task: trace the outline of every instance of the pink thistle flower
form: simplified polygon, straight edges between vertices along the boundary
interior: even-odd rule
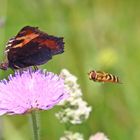
[[[62,100],[67,98],[68,96],[67,92],[64,87],[64,81],[57,75],[50,72],[46,72],[41,70],[34,71],[30,69],[21,73],[22,72],[15,72],[15,75],[10,75],[7,80],[5,79],[0,81],[0,115],[9,114],[9,115],[18,114],[23,114],[35,109],[40,110],[46,110],[50,109],[57,104]]]
[[[89,139],[90,140],[109,140],[105,135],[104,133],[100,132],[96,133],[96,134],[91,136]]]

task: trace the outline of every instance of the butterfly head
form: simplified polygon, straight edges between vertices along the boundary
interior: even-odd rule
[[[7,70],[9,65],[7,62],[2,62],[0,65],[0,69],[5,70]]]

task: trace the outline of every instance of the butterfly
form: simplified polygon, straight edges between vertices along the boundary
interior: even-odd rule
[[[18,32],[16,36],[10,39],[7,44],[6,47],[5,51],[7,59],[6,62],[1,63],[0,65],[0,69],[7,70],[8,68],[15,69],[13,70],[18,69],[25,68],[31,66],[36,66],[44,64],[48,62],[52,57],[54,55],[60,54],[64,52],[64,46],[63,37],[58,37],[50,35],[44,32],[39,30],[38,27],[25,26]]]
[[[94,81],[97,82],[106,82],[117,83],[121,83],[118,77],[114,75],[101,71],[97,71],[93,70],[88,73],[89,77],[89,79]]]

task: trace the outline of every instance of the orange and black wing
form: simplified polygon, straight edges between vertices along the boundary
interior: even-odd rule
[[[64,45],[63,38],[61,38],[49,35],[48,34],[41,31],[36,27],[25,26],[14,38],[13,38],[9,40],[6,50],[9,64],[9,68],[10,67],[14,69],[23,68],[30,66],[40,65],[45,63],[51,59],[53,55],[63,53],[64,49]]]

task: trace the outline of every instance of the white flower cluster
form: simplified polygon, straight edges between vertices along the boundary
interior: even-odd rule
[[[110,140],[103,134],[105,133],[100,132],[96,133],[96,134],[91,136],[89,139],[90,140]]]
[[[79,133],[75,132],[77,133],[74,133],[70,131],[65,131],[65,135],[59,139],[62,140],[84,140],[83,135]]]
[[[77,83],[77,77],[76,77],[69,73],[69,71],[65,69],[63,69],[60,74],[60,76],[64,79],[65,87],[69,92],[70,97],[64,101],[62,101],[58,104],[61,106],[62,106],[62,110],[60,110],[57,114],[56,112],[56,116],[60,121],[60,122],[64,123],[79,124],[81,123],[89,117],[89,113],[91,112],[92,108],[89,106],[88,106],[87,102],[82,99],[82,94],[81,89],[80,89],[78,84]]]

